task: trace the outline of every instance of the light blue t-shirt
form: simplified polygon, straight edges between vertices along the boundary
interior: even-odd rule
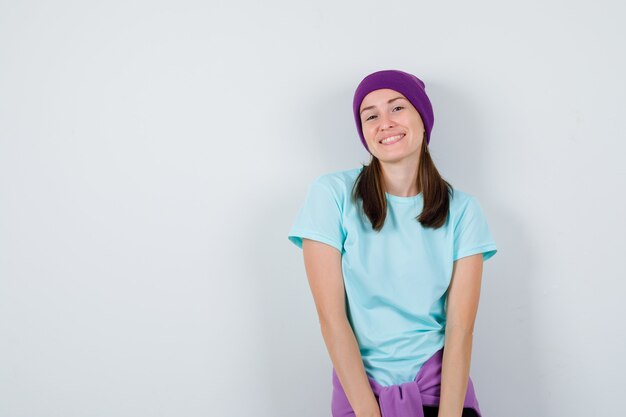
[[[383,386],[393,385],[413,381],[422,365],[437,351],[444,346],[446,316],[445,306],[454,260],[482,252],[484,261],[491,258],[497,249],[480,205],[474,196],[455,189],[451,199],[449,215],[444,225],[438,229],[424,228],[416,219],[423,207],[423,194],[406,197],[387,194],[387,216],[380,232],[375,231],[366,215],[360,210],[361,202],[356,205],[352,203],[350,194],[357,176],[363,168],[333,172],[319,176],[309,185],[306,197],[289,232],[288,239],[301,249],[303,237],[319,241],[337,248],[342,254],[342,268],[349,321],[355,334],[367,374]]]

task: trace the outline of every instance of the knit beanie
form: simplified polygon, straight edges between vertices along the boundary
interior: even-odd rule
[[[412,104],[421,116],[426,133],[426,140],[428,145],[430,141],[430,135],[434,122],[434,116],[431,103],[425,91],[425,83],[414,75],[398,70],[382,70],[373,73],[365,77],[358,86],[355,92],[353,100],[353,109],[357,130],[362,143],[369,152],[362,130],[362,126],[359,111],[362,102],[365,96],[374,90],[383,89],[391,89],[402,93]]]

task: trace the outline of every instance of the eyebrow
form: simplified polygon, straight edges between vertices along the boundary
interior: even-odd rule
[[[401,99],[405,99],[405,97],[400,96],[398,97],[390,99],[387,103],[389,103],[388,104],[396,100]],[[375,107],[376,106],[369,106],[367,107],[362,109],[360,113],[358,114],[362,114],[365,111]]]

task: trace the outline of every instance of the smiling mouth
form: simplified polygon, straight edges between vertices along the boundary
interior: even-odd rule
[[[401,134],[386,138],[378,142],[384,145],[390,145],[396,143],[402,139],[405,135],[406,134]]]

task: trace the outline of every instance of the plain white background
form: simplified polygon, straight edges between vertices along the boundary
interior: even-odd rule
[[[331,363],[323,343],[300,252],[286,237],[310,181],[322,173],[357,167],[369,159],[358,139],[351,113],[352,93],[363,76],[376,70],[394,68],[412,72],[424,80],[436,114],[430,150],[442,175],[456,187],[479,197],[500,252],[485,264],[481,301],[475,330],[471,372],[484,416],[570,416],[615,415],[623,411],[624,337],[625,167],[626,60],[624,54],[624,4],[617,1],[434,2],[304,1],[143,1],[0,1],[0,417],[211,416],[317,417],[330,415]]]

